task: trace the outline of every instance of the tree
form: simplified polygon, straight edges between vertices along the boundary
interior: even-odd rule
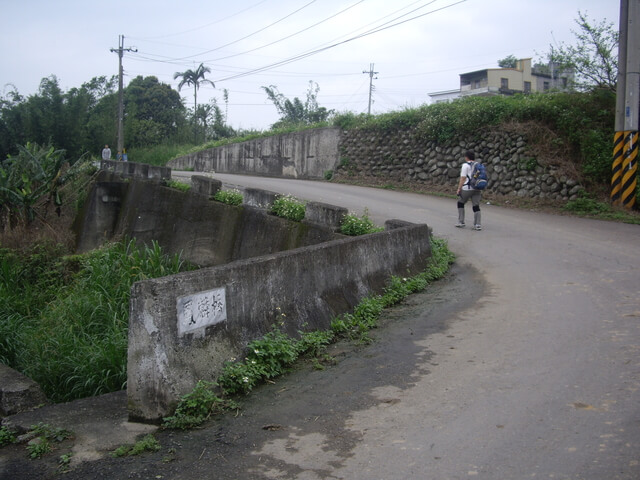
[[[194,88],[194,117],[197,126],[197,92],[201,84],[208,83],[215,88],[215,84],[211,80],[205,79],[205,74],[211,72],[210,68],[205,66],[201,63],[195,71],[190,69],[183,72],[176,72],[173,79],[182,78],[178,85],[179,92],[184,85],[192,85]],[[197,132],[194,128],[194,133],[197,138]]]
[[[576,45],[567,45],[563,43],[558,46],[551,46],[551,50],[547,57],[552,64],[561,70],[572,70],[576,73],[575,87],[580,90],[605,89],[615,92],[618,72],[618,57],[617,50],[619,42],[619,33],[612,23],[608,23],[604,20],[593,25],[587,15],[578,11],[578,17],[575,21],[579,28],[578,32],[571,30],[577,41]]]
[[[498,66],[501,68],[516,68],[518,60],[514,55],[510,55],[500,60],[498,60]]]
[[[312,124],[326,121],[333,112],[333,110],[328,110],[324,107],[320,107],[317,102],[317,94],[319,91],[319,87],[317,83],[310,81],[306,100],[304,104],[297,96],[291,101],[278,91],[277,87],[273,85],[267,87],[263,86],[262,88],[274,105],[280,116],[280,120],[271,127],[276,128],[288,125]]]
[[[124,91],[127,119],[125,136],[128,140],[129,146],[144,146],[157,145],[178,134],[184,122],[184,113],[185,108],[178,92],[172,89],[170,85],[159,82],[156,76],[143,77],[139,76],[131,81]]]

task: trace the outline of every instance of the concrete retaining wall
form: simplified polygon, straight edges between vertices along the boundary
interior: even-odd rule
[[[181,170],[189,169],[205,172],[235,173],[294,178],[309,178],[316,179],[323,178],[325,172],[336,167],[338,160],[338,146],[341,134],[339,128],[320,128],[252,140],[209,149],[172,160],[168,163],[169,167]]]
[[[149,245],[154,239],[169,254],[181,253],[183,258],[200,266],[210,266],[315,244],[339,238],[334,224],[323,224],[320,215],[311,222],[291,222],[270,214],[264,209],[247,205],[233,206],[210,200],[208,194],[218,181],[204,178],[202,189],[192,192],[184,192],[147,181],[117,182],[114,177],[107,174],[94,184],[85,206],[82,223],[78,227],[77,248],[79,252],[89,251],[113,239],[128,237],[135,237],[139,242]]]
[[[181,396],[191,391],[198,380],[215,380],[221,372],[224,362],[241,357],[247,344],[268,332],[274,323],[284,321],[284,330],[294,337],[300,330],[326,329],[336,315],[350,310],[365,296],[373,292],[381,292],[391,275],[406,276],[418,273],[426,268],[431,253],[428,226],[397,223],[395,229],[359,237],[347,238],[162,278],[135,283],[131,291],[128,360],[128,403],[131,420],[154,422],[171,413]]]

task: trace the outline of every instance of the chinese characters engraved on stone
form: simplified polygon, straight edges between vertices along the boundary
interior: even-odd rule
[[[225,287],[201,292],[190,295],[177,298],[178,334],[180,337],[187,333],[213,325],[222,322],[226,320],[226,308]]]

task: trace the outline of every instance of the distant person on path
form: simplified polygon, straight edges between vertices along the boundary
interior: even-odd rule
[[[470,198],[472,202],[472,209],[474,213],[474,230],[481,230],[481,214],[480,210],[481,190],[476,190],[469,186],[470,175],[475,161],[475,155],[473,151],[468,150],[465,154],[465,161],[461,168],[460,176],[457,191],[458,201],[457,199],[458,217],[458,222],[455,227],[465,228],[465,204]]]
[[[104,149],[102,151],[102,160],[110,160],[111,158],[111,151],[108,145],[105,145]]]

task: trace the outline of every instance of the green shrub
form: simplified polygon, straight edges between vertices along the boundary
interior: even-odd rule
[[[220,202],[230,205],[241,205],[243,201],[243,197],[241,193],[237,190],[220,190],[214,195],[213,199]]]
[[[306,209],[305,204],[297,199],[290,195],[278,196],[271,206],[271,212],[276,215],[283,218],[294,221],[300,221],[304,218]]]

